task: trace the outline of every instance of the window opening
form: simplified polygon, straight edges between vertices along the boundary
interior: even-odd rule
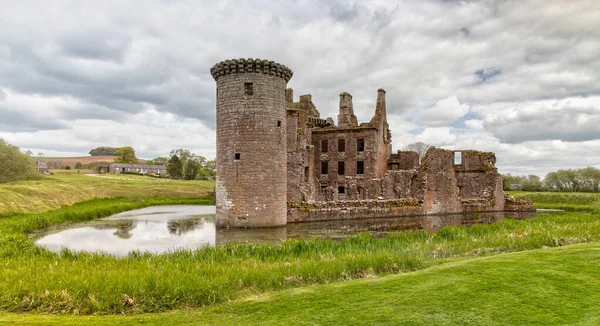
[[[454,163],[455,165],[462,164],[462,152],[454,152]]]
[[[304,172],[304,181],[307,182],[309,181],[309,167],[305,167]]]
[[[341,194],[345,194],[345,187],[343,186],[339,186],[338,189],[338,193]]]
[[[364,138],[359,138],[361,139],[357,139],[357,151],[360,152],[364,151],[365,147],[365,145]]]
[[[322,161],[321,164],[321,174],[323,175],[327,175],[328,173],[328,161]]]
[[[345,173],[345,162],[341,161],[339,161],[338,164],[338,175],[344,175]]]
[[[241,154],[239,153],[235,153],[235,160],[240,160],[241,158]]]
[[[253,83],[245,83],[244,86],[245,95],[253,95]]]
[[[357,161],[357,174],[364,174],[364,161]]]
[[[281,121],[278,120],[277,123],[277,127],[281,127]]]
[[[345,150],[345,139],[338,139],[338,151],[340,152],[344,152]]]
[[[328,152],[328,141],[326,140],[322,140],[321,145],[321,152]]]

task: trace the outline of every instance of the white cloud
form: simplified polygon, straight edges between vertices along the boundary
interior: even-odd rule
[[[456,96],[452,95],[447,98],[438,101],[434,107],[426,109],[420,112],[418,120],[421,124],[428,126],[444,126],[462,117],[467,114],[469,110],[469,106],[465,104],[460,104]]]
[[[323,116],[337,116],[338,93],[346,91],[353,95],[356,114],[362,122],[370,119],[375,107],[376,89],[385,88],[394,144],[398,149],[414,141],[426,141],[438,146],[492,150],[499,152],[499,165],[505,157],[512,171],[532,171],[549,167],[552,159],[563,168],[600,160],[596,150],[600,83],[600,34],[598,19],[600,11],[597,0],[535,0],[516,3],[509,1],[326,1],[311,0],[287,2],[258,1],[172,1],[150,0],[78,2],[59,0],[45,3],[32,0],[21,0],[18,5],[5,4],[0,13],[0,136],[23,148],[68,155],[85,153],[97,146],[131,144],[144,156],[166,155],[171,148],[188,147],[207,157],[214,156],[215,86],[208,69],[219,60],[242,57],[261,57],[284,63],[295,72],[289,84],[297,95],[310,93]],[[465,131],[447,125],[466,116]],[[552,145],[559,139],[568,150]]]
[[[547,100],[501,103],[496,103],[477,108],[483,118],[483,127],[504,143],[519,143],[527,141],[544,140],[558,140],[575,142],[600,139],[600,96],[591,96],[589,97],[571,97],[558,100]]]
[[[477,130],[484,130],[483,121],[479,119],[470,119],[464,121],[465,126],[466,126],[469,128]]]

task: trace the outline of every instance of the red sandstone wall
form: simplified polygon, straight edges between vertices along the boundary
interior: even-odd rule
[[[454,152],[441,149],[430,149],[425,156],[422,161],[419,173],[425,173],[425,188],[423,208],[425,214],[438,214],[462,212],[462,206],[459,200],[459,189],[457,186],[454,167]]]
[[[217,78],[217,161],[216,208],[218,226],[249,227],[264,227],[277,226],[286,224],[287,176],[286,157],[287,159],[286,107],[285,94],[286,82],[284,78],[263,73],[230,73]],[[244,83],[253,83],[253,95],[245,95]],[[235,153],[240,153],[241,158],[238,162],[234,158]]]

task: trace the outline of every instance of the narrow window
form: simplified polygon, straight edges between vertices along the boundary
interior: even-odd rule
[[[253,83],[245,83],[244,85],[245,95],[253,95]]]
[[[454,163],[455,165],[462,164],[462,152],[454,152]]]
[[[281,121],[277,121],[277,127],[281,127]]]
[[[327,187],[327,185],[321,185],[321,192],[324,192]]]
[[[328,161],[322,161],[321,164],[321,174],[323,175],[327,175],[328,173]]]
[[[309,181],[309,167],[305,167],[304,172],[304,181],[307,182]]]
[[[338,139],[338,152],[345,152],[345,139]]]
[[[364,138],[359,138],[361,139],[357,139],[357,151],[360,152],[364,151],[365,145]]]
[[[322,140],[321,145],[321,152],[328,152],[328,141],[326,140]]]
[[[240,160],[241,158],[241,154],[239,153],[235,153],[235,160]]]
[[[344,175],[345,173],[345,162],[341,161],[339,161],[338,164],[338,175]]]
[[[343,186],[339,186],[338,189],[338,193],[341,194],[345,194],[345,187]]]
[[[364,174],[364,161],[357,161],[357,174]]]

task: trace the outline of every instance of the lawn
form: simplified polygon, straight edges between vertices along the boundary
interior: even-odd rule
[[[0,323],[15,323],[37,325],[81,325],[85,324],[104,325],[176,325],[195,324],[218,325],[351,325],[355,324],[458,325],[600,325],[600,280],[597,276],[600,272],[600,243],[591,243],[548,249],[540,249],[481,258],[458,260],[415,272],[279,291],[253,296],[216,306],[190,310],[178,310],[165,313],[122,316],[51,316],[35,314],[18,314],[0,313]]]
[[[17,212],[42,212],[94,198],[122,196],[139,199],[156,196],[185,197],[203,197],[214,190],[215,181],[181,181],[166,179],[161,179],[132,175],[116,175],[108,174],[95,177],[79,174],[75,170],[68,173],[63,173],[47,176],[40,180],[15,182],[0,184],[0,213],[12,211]]]

